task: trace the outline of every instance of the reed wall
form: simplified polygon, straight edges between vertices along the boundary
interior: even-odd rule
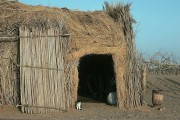
[[[65,76],[64,58],[63,60],[64,53],[66,53],[68,38],[60,36],[62,32],[59,28],[53,29],[55,28],[50,28],[47,30],[34,28],[30,31],[27,27],[20,27],[20,36],[25,36],[20,38],[20,84],[21,98],[22,112],[31,113],[42,113],[58,111],[66,111],[68,106],[67,102],[70,90],[68,86],[69,81],[66,81],[67,77],[71,75]]]
[[[17,46],[18,48],[18,43],[16,42],[3,42],[5,43],[0,42],[0,104],[9,104],[14,105],[19,104],[19,76],[17,64],[18,60],[17,58],[18,56],[18,51]]]

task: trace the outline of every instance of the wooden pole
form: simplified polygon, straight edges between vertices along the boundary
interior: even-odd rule
[[[142,73],[141,84],[143,95],[147,94],[146,93],[146,89],[147,79],[147,66],[145,65],[143,65],[142,69]]]
[[[45,35],[41,36],[43,35],[39,36],[38,35],[24,36],[6,36],[0,37],[0,42],[19,42],[19,38],[28,38],[26,39],[31,38],[35,38],[46,37],[44,38],[49,37],[53,37],[51,38],[56,37],[68,37],[71,35],[69,34],[62,34],[60,35]]]
[[[163,93],[162,95],[162,90],[153,90],[152,93],[152,103],[154,107],[156,106],[160,106],[162,104],[164,97]]]

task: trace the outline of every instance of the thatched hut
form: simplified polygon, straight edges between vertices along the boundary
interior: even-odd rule
[[[103,75],[105,79],[107,78],[106,74],[111,73],[109,80],[113,78],[115,82],[118,102],[117,105],[120,108],[125,108],[129,109],[141,106],[141,87],[139,77],[139,70],[137,70],[134,41],[134,35],[132,25],[134,21],[130,14],[130,5],[120,5],[114,10],[118,10],[118,20],[111,14],[106,14],[111,12],[110,6],[106,5],[105,11],[86,12],[76,11],[72,11],[65,8],[52,8],[40,6],[30,6],[15,2],[0,2],[0,103],[5,104],[20,105],[22,112],[31,113],[42,113],[60,111],[64,110],[66,111],[74,107],[74,105],[78,98],[78,95],[88,90],[87,79],[88,75],[93,74],[98,82],[93,83],[95,84],[99,83],[97,75]],[[110,81],[100,79],[107,85]],[[91,93],[85,92],[88,96]]]

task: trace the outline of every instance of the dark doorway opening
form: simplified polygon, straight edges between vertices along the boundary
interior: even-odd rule
[[[82,57],[79,62],[80,62],[78,68],[79,76],[78,74],[79,79],[78,92],[78,97],[79,101],[81,98],[89,98],[92,100],[103,102],[107,101],[106,100],[106,96],[111,92],[115,92],[116,90],[116,84],[114,68],[114,64],[113,60],[112,55],[96,54],[91,54]],[[86,99],[85,101],[81,100],[81,101],[85,102],[88,100]]]

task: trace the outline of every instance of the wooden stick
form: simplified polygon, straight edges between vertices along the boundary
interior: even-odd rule
[[[22,38],[34,38],[47,37],[68,37],[71,35],[69,34],[63,34],[59,35],[42,35],[44,36],[40,35],[42,36],[35,35],[31,36],[33,35],[29,36],[13,36],[9,37],[11,36],[6,36],[0,37],[0,39],[9,39]]]
[[[16,65],[19,67],[32,68],[43,69],[54,70],[63,71],[63,69],[50,68],[42,67],[30,66]]]
[[[141,73],[142,71],[142,79],[141,77],[142,81],[141,79],[141,85],[143,93],[144,96],[146,94],[146,90],[147,78],[147,66],[145,65],[143,65],[142,69]]]
[[[62,109],[56,108],[43,106],[37,106],[25,105],[16,105],[16,107],[29,107],[42,108],[52,109],[59,110],[66,112],[68,111],[64,109]]]
[[[18,42],[19,40],[12,38],[0,38],[1,39],[3,40],[0,40],[0,44],[2,42]],[[10,40],[10,39],[14,39],[15,40]]]

